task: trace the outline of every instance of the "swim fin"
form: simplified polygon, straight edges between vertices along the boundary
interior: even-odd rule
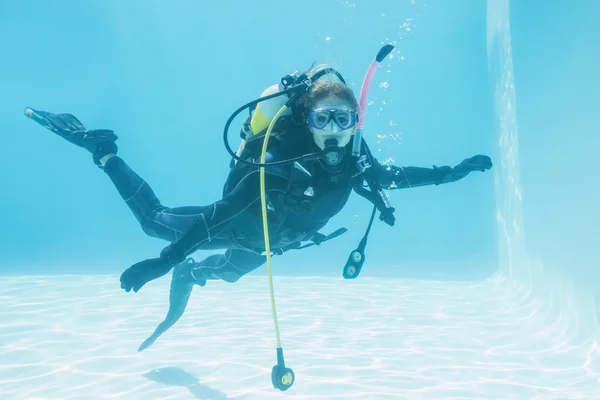
[[[138,351],[141,352],[150,346],[165,332],[178,321],[183,314],[187,306],[195,281],[191,278],[190,269],[196,262],[191,258],[189,258],[175,267],[172,276],[169,299],[169,309],[165,318],[157,327],[151,336],[149,337],[139,346]]]
[[[102,129],[96,130],[87,130],[81,122],[76,117],[71,114],[56,114],[38,110],[29,107],[25,109],[25,115],[29,118],[68,141],[91,152],[96,165],[100,165],[99,160],[107,154],[117,154],[117,146],[115,142],[118,138],[116,134],[111,130]]]

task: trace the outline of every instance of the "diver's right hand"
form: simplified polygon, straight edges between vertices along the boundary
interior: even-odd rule
[[[161,258],[155,258],[142,261],[135,264],[123,272],[120,278],[121,288],[128,292],[132,290],[137,293],[145,284],[166,274],[173,268],[173,265]]]
[[[170,244],[163,249],[159,258],[148,259],[135,264],[122,273],[120,280],[121,282],[121,288],[128,292],[133,289],[134,292],[139,291],[145,284],[166,274],[176,265],[185,260],[185,256],[180,252],[174,244]]]

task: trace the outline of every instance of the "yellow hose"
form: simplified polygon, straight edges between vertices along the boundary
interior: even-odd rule
[[[266,259],[268,274],[272,314],[275,330],[277,348],[281,349],[281,343],[278,323],[274,295],[272,272],[270,243],[267,214],[265,180],[265,167],[260,167],[260,187],[261,197],[262,215],[265,247]],[[265,135],[261,154],[260,163],[264,164],[265,162],[268,143],[272,130],[276,122],[282,114],[286,111],[288,107],[284,105],[277,113],[271,122]]]

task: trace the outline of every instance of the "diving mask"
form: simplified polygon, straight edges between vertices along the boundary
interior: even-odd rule
[[[318,109],[310,112],[308,116],[308,122],[311,127],[315,129],[322,130],[333,120],[340,130],[347,130],[353,128],[357,121],[357,115],[354,111],[345,109]]]
[[[316,145],[323,150],[326,146],[326,142],[334,139],[339,147],[343,147],[348,144],[354,132],[354,128],[358,120],[357,113],[348,107],[322,107],[312,110],[308,115],[307,122],[313,135],[313,138]]]

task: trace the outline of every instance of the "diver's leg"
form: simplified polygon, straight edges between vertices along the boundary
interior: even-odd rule
[[[147,182],[136,173],[118,156],[112,156],[105,164],[103,168],[116,187],[120,195],[133,213],[140,224],[144,232],[151,236],[173,242],[177,240],[198,217],[211,206],[190,206],[171,208],[163,206]],[[224,248],[222,245],[216,248]]]
[[[72,114],[58,114],[26,108],[25,115],[62,138],[92,153],[94,163],[104,170],[111,179],[122,197],[148,235],[173,242],[184,232],[207,207],[197,206],[169,208],[162,205],[148,184],[140,177],[120,158],[116,156],[118,149],[116,143],[117,137],[112,130],[87,130],[83,124]],[[228,247],[214,244],[220,249]]]
[[[199,262],[190,266],[190,274],[196,284],[203,286],[207,280],[222,280],[231,283],[238,281],[243,276],[255,270],[266,262],[266,256],[249,251],[237,249],[229,249],[222,255],[212,255]]]
[[[229,282],[235,282],[242,276],[256,269],[265,262],[266,257],[252,252],[236,249],[228,249],[224,255],[212,255],[198,263],[190,258],[176,266],[173,271],[170,289],[169,302],[169,308],[165,318],[148,338],[139,346],[138,351],[142,351],[150,346],[166,331],[178,321],[185,311],[192,291],[195,284],[204,286],[207,279],[219,279]]]

